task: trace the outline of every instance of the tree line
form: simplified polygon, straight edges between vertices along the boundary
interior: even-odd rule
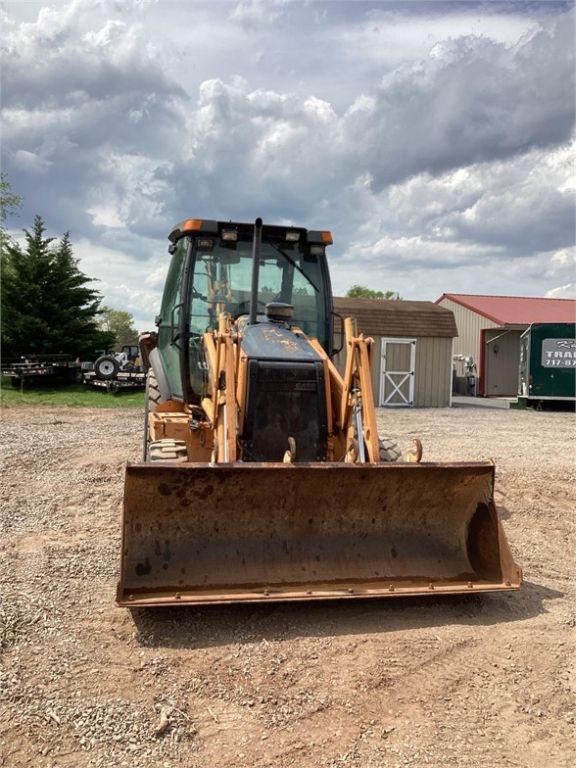
[[[1,331],[2,353],[4,359],[36,354],[67,354],[84,359],[92,359],[101,351],[120,348],[124,344],[136,344],[138,335],[130,313],[116,310],[103,306],[101,293],[89,286],[94,280],[81,271],[74,256],[69,233],[64,233],[60,239],[46,236],[45,222],[37,215],[31,229],[24,229],[24,242],[20,244],[8,235],[5,228],[7,217],[21,205],[21,198],[13,192],[6,178],[3,174],[0,178],[0,239],[2,276],[1,285],[2,325]]]
[[[371,289],[365,286],[355,284],[347,292],[346,296],[350,298],[363,298],[383,300],[402,300],[402,298],[398,292],[389,290],[384,291]]]

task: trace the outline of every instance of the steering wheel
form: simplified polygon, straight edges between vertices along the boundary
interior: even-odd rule
[[[235,319],[244,314],[249,314],[250,310],[250,304],[251,304],[250,300],[239,302],[238,306],[238,310],[233,316],[234,320]],[[265,309],[266,303],[258,299],[257,304],[258,309],[261,307]]]

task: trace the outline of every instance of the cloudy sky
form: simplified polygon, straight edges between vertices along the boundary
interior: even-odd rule
[[[252,220],[259,215],[266,221],[332,229],[335,243],[330,252],[335,293],[342,294],[355,282],[398,291],[407,299],[435,299],[443,292],[575,296],[574,225],[574,3],[568,2],[288,2],[281,0],[225,2],[146,0],[78,0],[51,2],[0,2],[2,21],[2,167],[25,206],[9,223],[12,230],[29,225],[39,212],[53,235],[69,229],[83,270],[97,278],[107,304],[132,311],[140,328],[149,327],[157,309],[168,258],[166,236],[172,225],[186,217]]]

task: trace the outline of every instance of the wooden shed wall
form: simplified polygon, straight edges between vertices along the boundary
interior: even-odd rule
[[[452,383],[452,338],[438,337],[418,337],[416,341],[416,355],[414,393],[414,407],[449,407],[450,399]],[[372,352],[372,381],[375,403],[379,405],[381,370],[381,337],[375,337]],[[334,357],[334,362],[340,373],[344,374],[346,355],[344,348],[338,355]]]

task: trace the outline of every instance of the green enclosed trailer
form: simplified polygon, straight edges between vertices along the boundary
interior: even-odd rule
[[[576,402],[576,323],[544,323],[540,324],[532,324],[521,337],[518,402],[520,406],[538,405],[544,401],[553,401]]]

